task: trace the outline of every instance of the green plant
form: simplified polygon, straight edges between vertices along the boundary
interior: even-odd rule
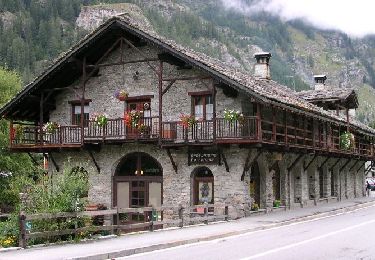
[[[115,97],[116,98],[121,101],[124,101],[128,96],[128,92],[127,92],[124,90],[117,90],[114,95]]]
[[[190,115],[181,114],[180,117],[181,123],[179,123],[185,127],[189,127],[194,126],[197,122],[197,121],[194,116]]]
[[[257,203],[253,203],[251,209],[253,211],[258,211],[259,209],[259,205]]]
[[[43,131],[46,133],[52,134],[56,132],[56,131],[59,127],[59,125],[55,122],[47,122],[43,127]]]
[[[18,220],[18,215],[16,214],[12,214],[8,220],[3,222],[0,222],[0,248],[2,247],[6,248],[7,247],[12,247],[17,246],[18,242],[19,233]]]
[[[94,113],[92,119],[96,124],[97,126],[102,127],[106,126],[108,122],[108,116],[106,114],[102,113]]]
[[[150,127],[144,124],[140,124],[138,127],[139,133],[143,134],[147,134],[150,130]]]
[[[13,129],[14,129],[14,138],[17,140],[22,140],[24,132],[24,126],[22,125],[15,125]]]
[[[340,148],[346,150],[348,150],[354,147],[354,135],[352,133],[348,132],[344,132],[344,133],[340,135]]]
[[[281,201],[279,200],[274,200],[273,203],[273,207],[276,207],[277,208],[281,206]]]
[[[225,109],[224,112],[224,119],[232,123],[232,122],[237,121],[241,124],[244,122],[244,118],[243,114],[239,111],[229,110]]]

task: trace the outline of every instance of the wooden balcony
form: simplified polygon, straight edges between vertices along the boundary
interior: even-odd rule
[[[22,151],[46,151],[50,149],[73,148],[81,148],[84,144],[97,143],[124,143],[131,142],[160,143],[164,146],[200,145],[223,144],[248,144],[267,145],[274,148],[281,149],[300,148],[312,151],[318,151],[323,153],[349,155],[353,155],[370,159],[374,156],[374,143],[372,138],[355,132],[355,144],[349,149],[343,149],[340,145],[340,134],[347,128],[323,122],[314,127],[304,123],[304,128],[264,120],[260,120],[256,117],[246,117],[241,122],[237,121],[231,122],[221,118],[208,121],[199,121],[194,125],[186,127],[177,121],[159,123],[159,117],[143,118],[139,121],[143,128],[127,126],[122,118],[108,120],[108,124],[101,128],[94,121],[89,121],[87,126],[82,130],[80,126],[61,126],[52,133],[45,133],[37,126],[24,125],[22,135],[13,130],[10,137],[11,141],[11,149]]]

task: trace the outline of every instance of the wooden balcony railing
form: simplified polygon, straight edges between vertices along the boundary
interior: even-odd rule
[[[41,129],[37,126],[24,125],[21,131],[16,131],[17,126],[13,125],[10,138],[12,148],[32,148],[70,146],[80,146],[85,143],[96,142],[132,142],[136,140],[153,142],[161,140],[163,144],[170,145],[197,143],[264,143],[291,147],[304,148],[329,152],[358,155],[369,157],[374,157],[374,138],[352,131],[355,136],[355,144],[349,149],[340,148],[340,135],[348,129],[342,126],[320,122],[314,125],[299,122],[298,126],[260,119],[256,117],[246,117],[240,121],[229,121],[222,118],[216,118],[215,120],[199,121],[195,124],[187,127],[176,121],[168,122],[162,122],[160,130],[158,117],[140,118],[137,126],[130,126],[126,125],[123,118],[109,119],[107,125],[100,127],[94,121],[89,121],[82,133],[81,126],[61,126],[52,133],[40,133]]]

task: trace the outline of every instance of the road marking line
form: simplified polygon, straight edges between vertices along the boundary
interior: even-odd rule
[[[182,248],[191,247],[199,245],[207,244],[212,243],[218,243],[224,240],[234,239],[237,238],[245,236],[256,233],[266,232],[270,230],[274,230],[302,224],[316,221],[337,216],[348,214],[362,210],[370,208],[375,207],[374,205],[370,205],[362,208],[355,209],[350,211],[342,212],[335,214],[316,218],[292,223],[279,226],[255,231],[249,231],[242,234],[235,235],[216,239],[207,241],[203,241],[182,245],[168,248],[155,250],[153,251],[135,254],[129,256],[125,256],[120,258],[115,258],[118,259],[126,259],[144,256],[149,255],[154,253],[158,253],[165,252]],[[243,260],[248,259],[252,259],[250,258],[244,258]],[[274,224],[278,224],[280,223],[276,223]]]
[[[288,249],[302,245],[318,240],[331,236],[341,233],[361,227],[370,224],[375,223],[375,219],[370,221],[364,222],[360,224],[349,227],[335,231],[309,239],[295,243],[285,246],[280,247],[263,252],[252,256],[240,259],[241,260],[248,260],[258,258],[284,250]]]

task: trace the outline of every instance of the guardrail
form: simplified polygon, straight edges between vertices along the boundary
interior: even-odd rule
[[[153,231],[158,228],[162,228],[165,225],[182,227],[195,223],[203,223],[207,224],[211,221],[222,220],[228,221],[228,206],[220,207],[214,204],[204,204],[185,208],[181,206],[177,207],[155,207],[133,208],[118,208],[105,210],[74,212],[44,213],[32,214],[28,214],[21,212],[19,216],[19,229],[20,233],[19,242],[19,246],[23,248],[27,248],[28,240],[33,239],[56,237],[60,237],[66,235],[71,235],[75,236],[83,232],[92,232],[107,231],[113,234],[119,234],[124,231],[139,230],[139,229]],[[34,225],[38,227],[38,221],[43,220],[55,220],[60,224],[71,223],[72,227],[63,229],[51,230],[34,230]],[[144,222],[124,224],[121,221],[121,214],[145,214]],[[108,225],[93,225],[84,223],[85,218],[99,217],[105,218],[106,215],[111,220],[112,224]],[[166,209],[171,210],[177,210],[178,214],[178,219],[164,220],[159,221],[157,216],[161,216]],[[214,211],[219,208],[223,209],[224,214],[215,216]],[[79,224],[85,224],[85,226],[80,226]],[[51,229],[51,224],[47,226]]]

